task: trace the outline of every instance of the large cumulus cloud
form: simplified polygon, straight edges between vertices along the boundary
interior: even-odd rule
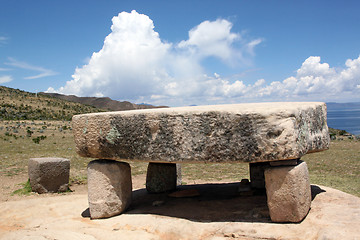
[[[310,57],[306,59],[295,75],[282,81],[267,83],[264,79],[260,79],[251,84],[247,84],[238,79],[224,78],[218,74],[205,68],[202,62],[208,58],[218,59],[222,64],[232,67],[236,67],[250,65],[255,53],[256,46],[262,42],[261,38],[249,39],[241,34],[232,31],[232,23],[224,19],[219,19],[215,21],[204,21],[189,31],[189,38],[178,43],[171,43],[163,41],[154,29],[154,24],[148,16],[132,11],[131,13],[123,12],[112,18],[111,32],[105,39],[101,50],[92,54],[88,64],[76,69],[71,79],[62,87],[56,90],[51,87],[47,91],[82,96],[107,96],[114,99],[174,106],[182,105],[279,100],[321,100],[325,97],[335,97],[344,92],[355,96],[359,93],[360,59],[348,60],[343,69],[332,68],[326,63],[320,63],[320,57]]]
[[[70,81],[66,82],[66,85],[56,90],[51,87],[47,90],[68,94],[74,94],[80,96],[108,96],[115,99],[168,104],[186,104],[192,101],[198,102],[205,96],[211,97],[214,92],[213,87],[218,92],[217,86],[229,88],[229,83],[219,78],[207,76],[201,62],[204,58],[211,57],[218,58],[227,64],[245,61],[245,57],[253,56],[253,48],[260,43],[260,39],[244,41],[239,33],[231,33],[232,24],[223,18],[215,21],[206,21],[195,27],[189,31],[189,39],[176,44],[162,41],[159,35],[154,29],[154,24],[148,16],[132,11],[131,13],[123,12],[112,18],[111,32],[105,39],[101,50],[92,54],[88,64],[76,69]],[[241,42],[242,48],[233,47],[235,41]],[[234,88],[240,88],[235,83]]]

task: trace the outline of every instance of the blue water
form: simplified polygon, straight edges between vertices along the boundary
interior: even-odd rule
[[[332,104],[328,104],[327,122],[329,127],[342,130],[346,130],[346,131],[355,135],[360,135],[360,107],[358,106],[344,106],[346,105],[338,106],[333,106]]]

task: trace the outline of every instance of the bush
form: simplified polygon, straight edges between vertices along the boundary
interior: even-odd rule
[[[27,137],[31,137],[33,133],[34,132],[29,129],[27,129]]]
[[[42,140],[46,139],[46,136],[40,135],[42,136],[39,136],[35,138],[32,139],[35,144],[39,144],[40,142],[40,140]]]
[[[344,135],[348,133],[344,130],[340,130],[339,135]]]

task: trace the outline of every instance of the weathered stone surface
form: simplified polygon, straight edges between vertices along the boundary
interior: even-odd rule
[[[127,163],[110,160],[99,160],[91,161],[88,166],[88,195],[89,207],[91,218],[105,218],[120,214],[127,209],[131,202],[132,187],[131,172],[130,165]]]
[[[169,191],[176,189],[177,181],[177,166],[176,164],[168,163],[152,163],[150,162],[148,166],[147,172],[146,183],[146,188],[149,193],[159,193]]]
[[[139,110],[78,115],[73,117],[73,127],[77,151],[81,156],[96,158],[138,160],[153,162],[254,162],[295,159],[299,158],[307,153],[319,151],[327,149],[329,145],[329,136],[326,121],[326,105],[322,103],[257,103],[255,104],[244,104],[188,107]]]
[[[63,192],[68,190],[69,177],[70,165],[70,160],[63,158],[31,158],[28,162],[28,173],[31,187],[32,191],[40,193],[55,192]]]
[[[274,222],[300,222],[307,214],[310,208],[311,202],[311,191],[308,170],[307,166],[305,162],[299,161],[299,164],[295,166],[283,166],[267,168],[265,171],[265,180],[267,196],[267,200],[271,219]]]

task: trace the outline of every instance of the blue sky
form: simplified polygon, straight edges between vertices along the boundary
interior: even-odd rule
[[[40,91],[50,91],[81,96],[107,96],[113,99],[170,106],[273,101],[323,101],[345,102],[360,101],[360,27],[359,1],[243,1],[239,0],[227,1],[114,1],[110,0],[104,1],[49,1],[3,0],[0,4],[0,85],[33,92]]]

